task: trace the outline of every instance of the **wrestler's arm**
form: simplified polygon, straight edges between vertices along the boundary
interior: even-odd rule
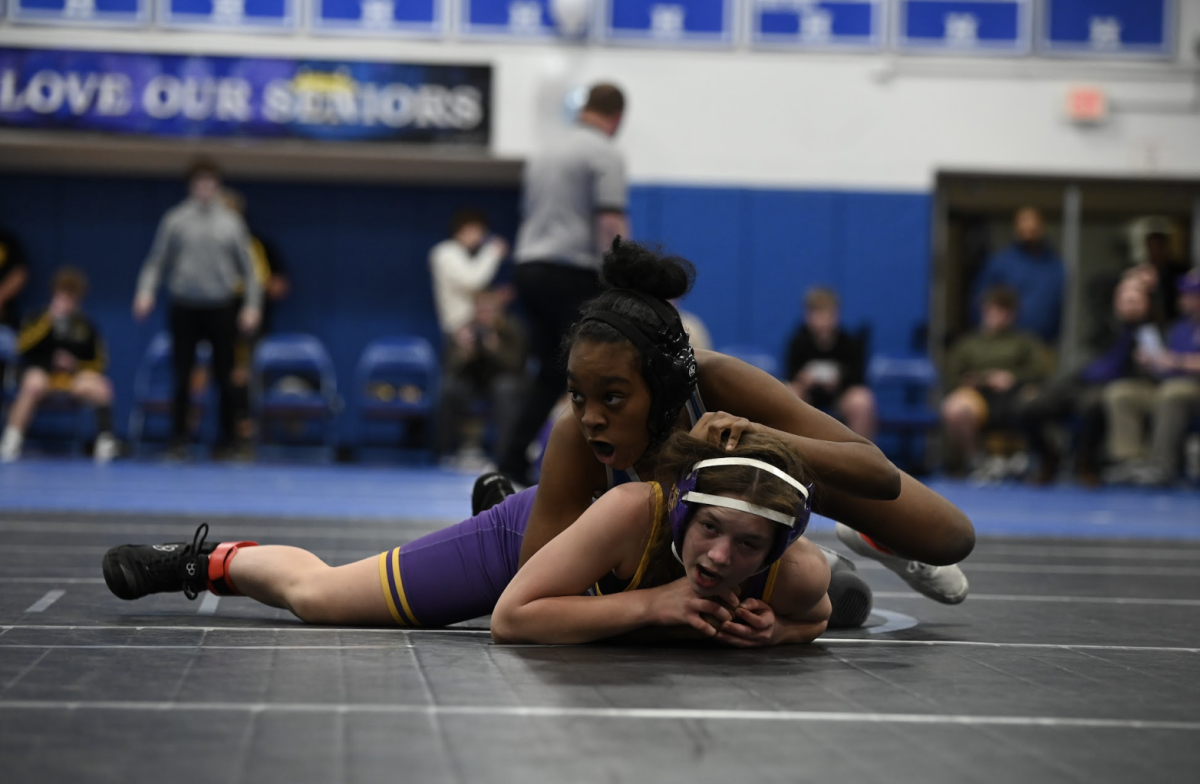
[[[853,433],[840,422],[799,400],[782,384],[765,373],[734,358],[712,352],[696,352],[701,365],[701,393],[709,412],[723,411],[750,420],[753,428],[765,426],[795,444],[819,484],[812,507],[817,513],[842,522],[910,558],[934,565],[953,564],[964,560],[974,547],[975,534],[970,519],[952,503],[893,465],[874,445]]]
[[[553,426],[543,459],[537,492],[526,527],[520,551],[520,562],[522,566],[548,542],[577,520],[590,507],[594,489],[604,483],[604,469],[584,440],[574,419],[569,412],[559,417]]]
[[[812,473],[823,485],[851,492],[860,497],[887,500],[895,499],[900,491],[900,472],[872,442],[856,434],[839,421],[804,402],[782,383],[765,372],[736,358],[714,352],[697,351],[701,394],[709,412],[727,412],[773,431],[795,445]]]
[[[599,579],[644,549],[651,527],[655,499],[650,485],[632,482],[609,491],[583,514],[573,525],[538,551],[510,582],[491,615],[491,629],[494,641],[500,644],[574,644],[590,642],[622,634],[651,625],[677,625],[686,622],[713,635],[716,631],[699,615],[706,612],[726,620],[732,616],[714,601],[680,593],[678,584],[601,596],[582,595]],[[681,586],[690,594],[690,586]]]

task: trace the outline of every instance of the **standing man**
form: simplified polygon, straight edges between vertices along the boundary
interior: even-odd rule
[[[1034,207],[1023,207],[1017,211],[1014,220],[1014,242],[1009,247],[990,258],[976,279],[974,287],[974,305],[981,309],[984,292],[996,286],[1007,286],[1016,291],[1020,304],[1020,312],[1014,327],[1033,333],[1049,346],[1056,346],[1060,334],[1065,287],[1065,267],[1046,239],[1041,214]]]
[[[165,281],[170,297],[169,323],[173,341],[174,404],[171,455],[179,459],[187,455],[187,427],[190,402],[190,382],[198,341],[207,340],[212,348],[213,376],[220,394],[220,433],[215,456],[222,457],[233,453],[236,404],[232,382],[235,337],[238,329],[253,334],[260,321],[262,292],[250,253],[249,233],[241,217],[221,200],[221,171],[210,161],[197,161],[189,171],[189,198],[167,212],[161,221],[153,245],[139,277],[133,308],[134,319],[144,321],[155,308],[155,295],[161,281]],[[244,303],[238,312],[237,296],[244,281]]]
[[[526,165],[523,178],[522,221],[517,235],[515,284],[530,324],[531,349],[541,365],[498,468],[519,483],[529,483],[527,451],[563,390],[565,372],[557,357],[562,338],[579,314],[581,304],[600,293],[600,259],[616,236],[628,236],[626,171],[623,158],[612,140],[621,124],[626,103],[622,91],[614,85],[605,83],[593,85],[576,124]]]

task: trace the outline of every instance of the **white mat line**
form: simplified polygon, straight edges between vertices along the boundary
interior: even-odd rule
[[[1008,602],[1062,603],[1168,606],[1200,607],[1200,599],[1164,599],[1133,597],[1099,597],[1052,595],[1042,596],[1034,595],[986,594],[971,593],[968,597],[967,602],[987,601]],[[911,591],[888,592],[884,591],[873,591],[873,597],[887,599],[914,599],[928,601],[924,596]]]
[[[77,631],[190,631],[209,633],[218,632],[255,632],[264,633],[287,632],[331,633],[371,633],[400,636],[430,634],[471,635],[490,635],[490,630],[481,628],[412,629],[383,629],[344,627],[310,627],[306,626],[284,627],[158,626],[133,626],[99,625],[94,626],[60,625],[0,624],[0,631],[24,630]],[[888,645],[933,647],[948,646],[1030,649],[1146,652],[1169,653],[1200,653],[1200,647],[1144,646],[1058,643],[1023,643],[980,641],[931,640],[904,640],[873,638],[821,637],[814,645]],[[501,650],[507,647],[566,647],[562,646],[496,646]],[[114,649],[129,646],[113,645]]]
[[[44,576],[34,577],[0,577],[0,583],[56,584],[104,584],[103,578],[83,578],[61,577],[48,577]]]
[[[827,722],[980,726],[999,726],[1200,731],[1200,722],[1141,719],[1099,719],[1095,718],[942,714],[870,713],[804,711],[779,711],[649,708],[598,708],[551,706],[438,706],[403,704],[354,704],[205,702],[201,703],[162,702],[0,700],[0,709],[19,710],[72,710],[170,712],[225,712],[394,715],[416,714],[450,716],[516,718],[566,718],[719,721]]]
[[[210,593],[205,593],[203,598],[197,611],[197,615],[214,615],[218,607],[220,596]]]
[[[1150,565],[1130,565],[1116,566],[1057,564],[1018,564],[977,562],[969,560],[961,564],[962,570],[969,575],[973,573],[1051,574],[1095,576],[1104,575],[1128,575],[1143,578],[1166,577],[1200,577],[1200,567],[1181,567]],[[882,570],[887,568],[883,564],[863,558],[852,558],[859,569]]]
[[[58,589],[49,591],[45,595],[32,605],[25,610],[26,613],[39,613],[44,611],[52,605],[66,593],[65,590]]]

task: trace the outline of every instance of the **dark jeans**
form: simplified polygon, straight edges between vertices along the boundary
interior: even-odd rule
[[[1051,423],[1073,414],[1079,417],[1079,429],[1075,444],[1076,470],[1096,472],[1099,468],[1106,427],[1106,422],[1102,396],[1102,385],[1086,385],[1073,378],[1064,378],[1052,382],[1042,389],[1037,396],[1023,404],[1018,411],[1018,420],[1030,449],[1043,459],[1057,456],[1047,437],[1046,430]]]
[[[449,375],[443,375],[439,404],[438,449],[439,456],[452,455],[461,445],[461,425],[470,414],[476,401],[487,401],[489,420],[494,423],[496,434],[492,456],[502,456],[507,450],[507,445],[522,402],[522,393],[526,385],[526,379],[523,374],[503,373],[493,376],[482,388],[477,380]]]
[[[208,340],[212,349],[211,381],[218,388],[220,421],[219,445],[227,445],[233,442],[236,401],[231,377],[234,361],[234,344],[237,332],[237,309],[235,303],[210,307],[200,307],[172,304],[170,314],[170,326],[173,342],[174,401],[173,410],[173,437],[178,441],[185,441],[191,400],[191,378],[195,362],[197,344],[202,340]]]
[[[530,329],[531,352],[540,362],[539,374],[532,379],[525,402],[499,464],[500,470],[522,483],[527,482],[529,466],[526,453],[529,443],[535,439],[558,398],[565,392],[565,368],[559,357],[561,343],[570,328],[578,319],[582,305],[602,291],[597,271],[551,262],[525,262],[517,265],[514,278],[520,300],[528,316]]]

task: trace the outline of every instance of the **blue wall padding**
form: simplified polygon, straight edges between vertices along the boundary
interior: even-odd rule
[[[816,284],[833,286],[842,297],[843,322],[851,327],[869,324],[874,351],[908,352],[915,332],[928,318],[931,200],[927,193],[900,193],[694,188],[655,186],[633,188],[630,218],[636,237],[654,240],[693,261],[698,269],[697,285],[684,306],[703,317],[717,347],[733,344],[759,346],[783,359],[788,338],[800,320],[804,290]]]
[[[698,267],[698,282],[684,306],[703,317],[717,345],[757,345],[783,359],[787,339],[799,320],[801,294],[812,284],[832,285],[842,294],[845,323],[871,325],[873,349],[898,353],[909,349],[913,331],[927,319],[930,255],[930,198],[929,194],[656,186],[635,186],[629,195],[633,235],[691,259]],[[463,205],[477,205],[488,212],[498,233],[513,240],[517,224],[518,189],[232,182],[247,198],[252,228],[275,246],[287,266],[293,284],[291,297],[276,309],[275,329],[315,333],[330,348],[344,393],[348,389],[359,354],[370,339],[387,334],[420,334],[439,344],[427,263],[428,248],[445,237],[450,214]],[[183,182],[169,179],[15,175],[0,175],[0,225],[19,236],[33,265],[33,279],[23,298],[27,307],[44,304],[49,277],[59,264],[75,263],[89,273],[92,288],[87,305],[112,347],[110,371],[117,389],[117,423],[125,431],[135,367],[151,336],[165,325],[162,303],[148,324],[136,325],[129,314],[135,282],[161,214],[185,195]]]

